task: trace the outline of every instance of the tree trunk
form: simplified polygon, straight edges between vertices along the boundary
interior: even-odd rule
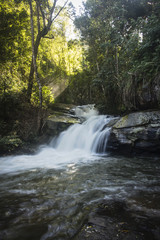
[[[39,100],[40,108],[42,108],[42,88],[40,80],[38,75],[37,66],[36,60],[38,51],[38,45],[39,47],[41,37],[39,35],[41,34],[38,34],[36,41],[36,43],[34,43],[34,30],[33,17],[33,13],[32,2],[33,1],[29,0],[30,10],[30,16],[31,28],[32,44],[32,60],[30,73],[29,80],[30,80],[29,83],[28,90],[30,91],[29,93],[31,98],[31,92],[33,84],[33,75],[35,72],[35,78],[37,82],[39,89]]]
[[[116,74],[118,80],[119,74],[119,62],[118,57],[119,59],[118,52],[118,47],[116,45],[116,55],[115,53],[116,57],[115,63],[116,69]]]

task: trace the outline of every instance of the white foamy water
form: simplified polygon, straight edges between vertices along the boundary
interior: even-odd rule
[[[59,137],[50,144],[50,146],[44,146],[38,151],[36,155],[25,155],[9,157],[4,157],[0,158],[0,162],[1,166],[0,169],[0,173],[13,173],[18,171],[22,171],[39,168],[46,169],[60,168],[65,166],[69,163],[77,163],[83,161],[91,161],[96,158],[94,155],[98,152],[99,153],[105,153],[109,132],[109,128],[103,128],[110,119],[103,115],[101,116],[97,115],[97,111],[91,106],[87,109],[86,105],[83,112],[83,108],[76,108],[76,112],[78,112],[78,116],[88,119],[82,124],[75,124],[71,126],[65,131],[61,133]]]
[[[43,169],[63,168],[64,167],[68,164],[70,163],[74,163],[91,161],[96,158],[89,154],[84,151],[77,150],[73,150],[69,152],[65,152],[59,151],[51,147],[46,147],[43,148],[45,149],[41,149],[41,151],[35,155],[24,155],[9,157],[4,157],[0,159],[0,163],[1,167],[0,168],[0,172],[1,174],[6,173],[13,173],[19,171],[23,171],[40,168]]]
[[[75,109],[75,113],[77,117],[82,118],[88,119],[93,116],[98,115],[98,111],[94,108],[94,104],[90,104],[92,105],[77,106]]]
[[[82,124],[76,124],[72,126],[66,131],[60,134],[55,145],[55,149],[62,152],[65,151],[72,151],[76,149],[79,149],[86,152],[91,154],[97,152],[97,148],[101,148],[103,150],[99,152],[104,153],[107,142],[109,132],[109,128],[107,128],[103,129],[104,126],[109,122],[110,118],[106,118],[106,116],[92,116],[86,121]]]

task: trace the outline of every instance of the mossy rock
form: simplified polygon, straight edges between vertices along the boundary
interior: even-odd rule
[[[126,115],[119,120],[119,121],[112,127],[117,129],[121,128],[125,128],[134,127],[143,126],[153,122],[160,122],[160,111],[153,111],[149,112],[140,112],[132,113],[128,115]]]

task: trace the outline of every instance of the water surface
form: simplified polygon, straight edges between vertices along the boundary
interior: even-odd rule
[[[104,116],[94,116],[82,125],[75,125],[71,127],[58,138],[53,140],[51,145],[41,147],[38,153],[34,155],[26,155],[6,157],[0,158],[0,239],[9,240],[52,240],[70,240],[77,232],[87,217],[92,208],[102,199],[113,199],[124,200],[133,209],[141,213],[143,217],[160,217],[160,163],[159,159],[153,158],[131,158],[104,154],[105,145],[107,144],[107,137],[109,133],[109,129],[104,130],[103,126],[108,122],[108,117]],[[97,149],[102,154],[96,154]]]

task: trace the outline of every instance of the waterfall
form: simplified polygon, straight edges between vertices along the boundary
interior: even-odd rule
[[[60,167],[64,167],[69,164],[75,164],[79,162],[86,162],[94,160],[99,157],[99,154],[106,154],[106,150],[107,142],[110,130],[106,125],[112,118],[104,115],[98,115],[97,111],[91,106],[84,106],[84,109],[82,106],[75,109],[75,112],[78,113],[78,117],[83,121],[81,124],[75,124],[71,126],[65,131],[60,134],[57,138],[53,139],[50,145],[42,145],[39,149],[35,155],[23,155],[4,157],[0,158],[1,167],[0,170],[0,174],[12,173],[24,171],[34,169],[52,169],[52,168],[56,169]]]
[[[106,147],[110,129],[104,126],[109,122],[111,118],[104,115],[98,115],[98,113],[91,104],[87,108],[87,106],[82,107],[82,106],[75,109],[75,112],[78,116],[80,118],[87,119],[81,124],[75,124],[69,127],[66,131],[62,132],[58,138],[54,142],[53,147],[58,151],[62,152],[66,151],[67,152],[72,151],[76,149],[82,150],[89,153],[105,153],[106,151]]]

